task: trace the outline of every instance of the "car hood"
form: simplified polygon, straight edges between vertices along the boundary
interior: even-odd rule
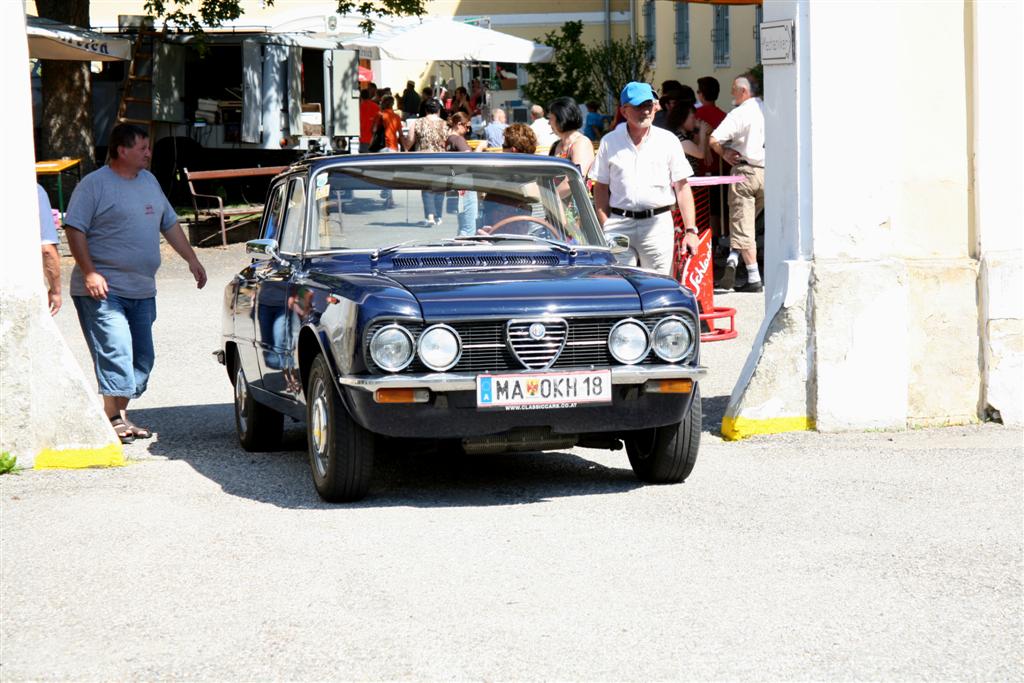
[[[494,316],[526,316],[641,312],[643,308],[637,286],[617,268],[610,266],[558,266],[502,269],[478,269],[439,273],[434,271],[387,272],[387,276],[416,297],[426,320]]]

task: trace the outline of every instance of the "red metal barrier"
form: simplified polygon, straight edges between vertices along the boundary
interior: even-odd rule
[[[699,306],[702,325],[701,342],[708,342],[729,340],[739,336],[735,326],[736,308],[715,307],[713,296],[714,285],[712,233],[710,229],[709,210],[709,195],[707,187],[697,186],[692,187],[695,205],[697,226],[700,231],[697,253],[689,258],[683,245],[684,234],[681,215],[675,207],[672,212],[676,230],[673,269],[673,277],[695,294]],[[728,327],[719,328],[715,323],[720,320],[728,320]]]

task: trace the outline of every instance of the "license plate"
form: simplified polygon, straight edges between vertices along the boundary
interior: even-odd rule
[[[550,372],[533,374],[479,375],[476,380],[477,404],[479,408],[503,408],[507,410],[571,408],[581,404],[607,404],[612,402],[612,391],[611,372],[607,370],[594,371]]]

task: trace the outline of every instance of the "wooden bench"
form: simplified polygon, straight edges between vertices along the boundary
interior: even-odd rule
[[[200,220],[201,213],[217,216],[219,220],[222,245],[227,247],[227,220],[231,218],[239,218],[261,214],[262,206],[241,207],[225,209],[222,196],[198,193],[194,186],[194,182],[199,181],[265,176],[274,176],[286,170],[289,166],[273,166],[250,168],[210,170],[204,171],[189,171],[187,168],[183,169],[186,177],[192,200],[196,223]],[[200,209],[197,202],[198,198],[215,200],[218,208]]]

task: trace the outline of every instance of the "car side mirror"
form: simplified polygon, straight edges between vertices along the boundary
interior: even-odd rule
[[[606,242],[612,254],[620,254],[630,249],[630,240],[628,236],[620,233],[606,233]]]
[[[270,259],[282,264],[288,263],[278,254],[278,244],[277,240],[271,239],[255,239],[246,242],[246,253],[252,255],[258,260],[265,260]]]

